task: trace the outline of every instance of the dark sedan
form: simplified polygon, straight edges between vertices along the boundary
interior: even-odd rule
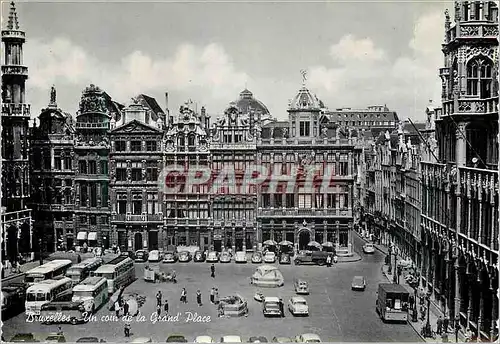
[[[206,258],[205,255],[206,254],[202,251],[196,251],[193,258],[194,262],[204,262]]]
[[[280,264],[291,264],[291,259],[289,254],[285,253],[281,254],[279,261]]]

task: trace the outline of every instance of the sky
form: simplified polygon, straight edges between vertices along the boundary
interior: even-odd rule
[[[27,99],[32,105],[32,116],[38,116],[41,109],[48,105],[51,85],[57,88],[57,103],[62,110],[75,115],[83,89],[91,83],[105,90],[113,99],[126,105],[131,102],[131,98],[141,93],[155,97],[162,108],[166,107],[165,92],[169,93],[169,110],[175,114],[181,105],[190,99],[216,117],[247,88],[268,107],[273,117],[286,120],[288,103],[302,86],[301,70],[307,70],[306,86],[331,109],[344,107],[359,108],[385,104],[402,118],[424,121],[424,110],[430,99],[440,104],[441,83],[437,73],[443,62],[441,47],[444,35],[444,9],[454,9],[451,2],[379,2],[375,1],[325,2],[253,2],[243,1],[221,2],[114,2],[41,2],[33,0],[16,3],[20,26],[26,33],[27,41],[24,47],[24,64],[30,69],[27,84]],[[8,15],[9,3],[2,3],[3,25]]]

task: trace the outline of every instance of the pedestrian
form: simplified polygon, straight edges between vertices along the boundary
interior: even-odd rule
[[[117,300],[114,305],[116,316],[117,317],[121,316],[120,315],[120,306],[121,308],[119,301]]]
[[[159,305],[157,305],[157,316],[160,317],[161,315],[161,306]]]
[[[130,327],[131,327],[130,323],[127,322],[124,326],[124,331],[125,337],[128,337],[126,338],[130,337]]]
[[[444,333],[448,333],[449,325],[449,319],[447,315],[445,315],[443,321],[443,331]]]
[[[219,295],[218,288],[215,288],[214,295],[214,302],[215,304],[219,304]]]
[[[414,307],[415,299],[413,295],[410,295],[409,297],[409,301],[410,309],[413,309]]]
[[[199,307],[202,306],[202,298],[201,291],[199,290],[197,290],[196,296],[198,305]]]
[[[285,317],[284,308],[284,303],[282,298],[280,298],[279,301],[279,305],[281,316],[281,317]]]
[[[222,304],[219,304],[218,307],[218,317],[222,317],[224,314],[224,312]]]
[[[213,305],[214,304],[215,294],[215,289],[213,286],[210,291],[210,301]]]
[[[168,301],[166,298],[164,301],[164,310],[168,315],[169,310],[169,306]]]
[[[441,336],[442,330],[443,321],[441,316],[440,315],[436,322],[436,327],[437,327],[436,332],[439,336],[440,334]]]
[[[210,268],[211,272],[211,277],[214,278],[215,278],[215,266],[213,263]]]
[[[326,263],[328,267],[330,267],[332,262],[332,260],[331,255],[328,255],[326,259]]]
[[[161,308],[162,302],[162,295],[161,291],[158,291],[156,295],[157,302],[157,306],[160,306]]]
[[[425,304],[421,304],[420,311],[421,316],[421,320],[424,321],[426,316],[426,308]]]
[[[123,307],[124,316],[130,315],[129,314],[129,306],[128,302],[124,302]]]
[[[180,301],[183,303],[187,303],[187,293],[185,288],[182,288]]]

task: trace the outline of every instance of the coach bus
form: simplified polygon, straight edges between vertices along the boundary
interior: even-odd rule
[[[108,294],[108,284],[106,278],[102,277],[89,277],[83,281],[79,284],[73,287],[73,294],[72,301],[75,302],[84,301],[84,306],[86,311],[93,314],[97,310],[107,302],[109,297]]]
[[[66,272],[66,276],[72,279],[74,284],[75,285],[79,283],[89,277],[92,271],[94,271],[103,264],[103,260],[100,258],[90,258],[70,267]]]
[[[55,300],[61,295],[65,293],[72,288],[72,280],[67,277],[59,277],[61,278],[44,280],[29,287],[26,292],[26,297],[25,308],[26,314],[40,315],[41,307],[45,304]]]
[[[399,284],[381,283],[378,289],[378,296],[376,304],[376,310],[380,317],[384,322],[388,321],[395,322],[407,322],[408,318],[408,307],[409,293],[406,288]]]
[[[92,276],[103,277],[107,279],[108,287],[108,291],[111,295],[117,290],[122,287],[132,283],[135,278],[135,273],[134,262],[127,256],[119,256],[108,263],[101,266],[96,270],[92,274]]]
[[[72,264],[71,260],[54,260],[30,270],[25,274],[25,282],[30,286],[34,284],[45,280],[52,279],[63,276]]]

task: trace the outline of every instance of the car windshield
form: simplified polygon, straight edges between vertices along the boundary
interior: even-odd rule
[[[295,300],[294,303],[296,305],[306,305],[306,301],[304,300]]]
[[[265,308],[268,309],[279,309],[279,305],[277,303],[271,302],[273,303],[269,302],[265,304]]]
[[[360,284],[364,283],[363,282],[363,278],[361,277],[356,277],[353,279],[353,283]]]

